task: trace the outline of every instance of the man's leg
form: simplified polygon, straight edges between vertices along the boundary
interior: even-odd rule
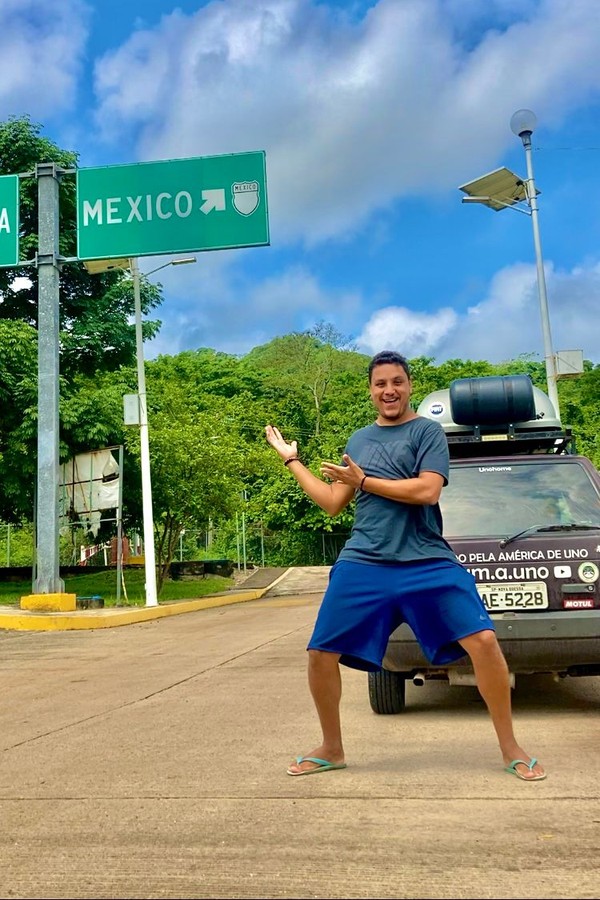
[[[340,654],[314,650],[308,650],[308,677],[310,690],[317,710],[324,740],[321,745],[306,755],[329,761],[338,764],[344,762],[344,753],[341,732],[340,707],[342,686],[339,662]],[[298,772],[316,767],[312,762],[294,763],[289,766],[289,771]]]
[[[508,666],[493,630],[484,630],[461,639],[459,643],[468,654],[472,662],[479,690],[488,708],[498,739],[504,761],[507,765],[515,759],[522,759],[529,763],[531,757],[517,743],[513,730],[511,703],[511,692]],[[525,764],[517,767],[520,774],[530,778],[544,773],[543,767],[536,763],[531,772]]]

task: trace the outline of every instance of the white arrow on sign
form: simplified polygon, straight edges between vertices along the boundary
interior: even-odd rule
[[[202,195],[203,203],[199,209],[205,214],[207,214],[213,210],[222,211],[226,209],[225,198],[225,189],[208,189],[202,191]]]

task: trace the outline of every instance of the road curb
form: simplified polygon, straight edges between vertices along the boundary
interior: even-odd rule
[[[259,599],[269,590],[269,586],[258,590],[231,592],[190,600],[167,603],[153,607],[136,607],[83,610],[72,612],[35,612],[9,607],[0,607],[0,630],[35,631],[56,631],[93,629],[113,627],[150,621],[168,616]]]

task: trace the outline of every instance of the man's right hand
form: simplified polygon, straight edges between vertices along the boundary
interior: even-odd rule
[[[268,424],[265,428],[265,435],[268,442],[276,451],[283,461],[298,456],[297,445],[296,440],[289,443],[285,441],[277,428]]]

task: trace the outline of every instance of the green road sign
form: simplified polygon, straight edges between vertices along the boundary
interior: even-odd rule
[[[19,179],[17,175],[0,176],[0,267],[7,267],[17,265],[19,261]]]
[[[83,260],[151,255],[269,245],[266,185],[265,152],[258,151],[236,154],[79,169],[77,173],[77,227],[78,257]]]

